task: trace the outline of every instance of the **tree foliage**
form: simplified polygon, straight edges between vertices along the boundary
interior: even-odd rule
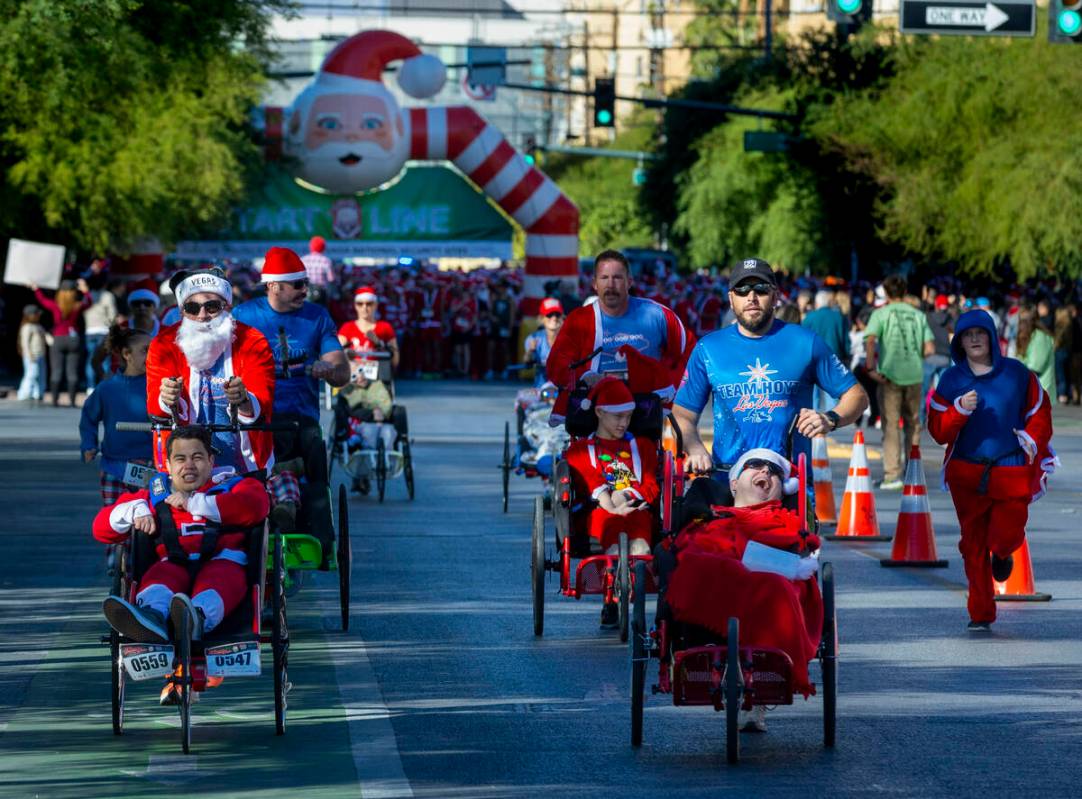
[[[808,129],[828,148],[841,155],[850,168],[869,176],[883,191],[877,209],[882,235],[925,260],[951,260],[970,273],[989,274],[1006,264],[1024,278],[1051,267],[1076,275],[1082,273],[1082,217],[1077,211],[1082,190],[1082,174],[1077,167],[1082,140],[1079,111],[1082,106],[1082,87],[1077,78],[1082,66],[1082,51],[1075,47],[1050,45],[1040,31],[1035,39],[905,39],[893,48],[894,77],[879,87],[850,94],[810,115]]]
[[[6,175],[0,194],[0,230],[6,235],[40,235],[89,250],[125,252],[139,237],[156,236],[166,242],[216,223],[242,193],[246,169],[259,155],[247,128],[248,113],[260,97],[269,10],[282,4],[240,0],[197,0],[165,3],[131,0],[0,0],[0,164]]]

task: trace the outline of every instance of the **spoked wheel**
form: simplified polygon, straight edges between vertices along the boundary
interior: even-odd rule
[[[545,554],[544,549],[544,509],[542,497],[535,497],[532,534],[531,565],[533,604],[533,624],[535,637],[543,635],[544,621]]]
[[[383,502],[385,494],[387,474],[386,455],[385,445],[382,438],[378,438],[376,448],[376,458],[375,471],[379,501]]]
[[[739,620],[731,617],[728,621],[727,652],[727,659],[724,686],[726,719],[726,750],[728,763],[734,764],[739,761],[740,746],[739,731],[739,715],[741,707],[743,688],[743,677],[739,652]]]
[[[347,632],[349,627],[352,550],[350,538],[348,500],[347,490],[344,484],[340,484],[338,495],[337,561],[340,592],[340,603],[342,630]]]
[[[616,587],[618,594],[618,623],[620,642],[627,642],[629,630],[629,606],[631,590],[629,540],[626,533],[620,533],[618,547],[619,552],[618,557]]]
[[[637,747],[642,743],[643,714],[645,698],[645,681],[649,658],[646,640],[647,635],[645,606],[646,602],[645,590],[636,590],[634,596],[632,607],[631,628],[631,745]],[[635,586],[645,586],[647,578],[646,562],[640,561],[635,564]]]
[[[270,590],[272,601],[272,633],[271,640],[273,657],[275,713],[275,728],[277,736],[285,733],[286,709],[288,632],[286,627],[285,600],[282,580],[284,572],[282,538],[281,534],[275,534]]]
[[[181,625],[182,629],[175,631],[179,650],[180,682],[180,699],[179,708],[181,720],[182,749],[185,754],[189,754],[191,747],[191,712],[192,696],[191,647],[192,621],[189,615],[185,612]]]
[[[401,450],[403,462],[403,472],[409,500],[413,500],[415,495],[413,465],[410,445],[408,439],[403,439],[401,445]]]
[[[502,472],[502,490],[503,512],[507,514],[509,503],[509,490],[511,466],[510,445],[510,423],[505,421],[504,439],[503,448],[503,455],[500,467]]]
[[[835,589],[833,567],[831,563],[825,562],[821,566],[822,578],[822,593],[824,612],[824,618],[820,656],[823,685],[823,702],[824,746],[834,748],[836,735],[837,665],[837,627],[835,603]]]
[[[116,630],[110,630],[111,679],[112,723],[114,735],[121,735],[123,731],[125,690],[126,684],[126,674],[120,662],[120,637]],[[112,592],[114,596],[126,597],[127,593],[124,589],[124,582],[122,578],[122,564],[118,563],[113,579]]]

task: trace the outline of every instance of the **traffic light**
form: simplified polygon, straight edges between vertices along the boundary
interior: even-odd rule
[[[537,149],[536,136],[533,134],[524,134],[523,138],[522,153],[525,161],[531,166],[536,163],[536,153]]]
[[[613,78],[595,78],[594,87],[594,93],[593,126],[610,128],[615,126],[615,82]]]
[[[1082,43],[1082,0],[1075,0],[1071,2],[1067,0],[1049,0],[1049,29],[1048,40],[1053,43]]]
[[[855,32],[863,23],[871,20],[873,8],[872,0],[827,0],[827,15],[829,20],[840,25],[852,25]]]

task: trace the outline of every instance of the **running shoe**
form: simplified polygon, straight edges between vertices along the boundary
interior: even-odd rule
[[[117,632],[133,641],[140,643],[168,643],[168,637],[165,618],[158,612],[148,607],[134,605],[117,596],[109,596],[104,600],[103,611],[109,623]]]
[[[766,718],[766,706],[758,705],[753,707],[751,711],[740,711],[739,726],[742,731],[765,733],[767,731]]]
[[[615,603],[605,603],[602,608],[601,614],[600,625],[603,629],[614,629],[618,627],[619,623],[619,617],[618,608]]]
[[[967,628],[969,632],[991,632],[991,622],[970,621]]]
[[[197,641],[202,639],[204,617],[202,611],[196,608],[186,594],[178,593],[173,596],[170,606],[170,620],[175,634],[181,629],[186,618],[191,620],[191,640]]]
[[[993,553],[991,557],[991,566],[993,578],[998,582],[1005,582],[1009,577],[1013,570],[1013,555],[1006,558],[1000,558]]]
[[[901,491],[904,487],[904,483],[900,480],[882,480],[876,483],[876,488],[882,491]]]

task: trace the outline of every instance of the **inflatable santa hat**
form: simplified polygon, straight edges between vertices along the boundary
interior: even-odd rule
[[[799,489],[799,479],[796,466],[790,461],[775,451],[765,448],[753,448],[744,453],[737,461],[729,471],[729,482],[735,482],[750,461],[765,461],[774,465],[779,469],[782,475],[782,482],[783,492],[788,495],[795,494]]]
[[[634,410],[635,406],[634,398],[626,385],[616,377],[605,377],[596,383],[588,393],[587,397],[581,401],[582,410],[588,410],[592,407],[611,413],[622,413]]]
[[[378,90],[390,97],[390,93],[383,84],[382,75],[388,64],[397,61],[403,61],[397,72],[399,85],[408,96],[420,99],[432,97],[442,89],[446,80],[446,67],[436,56],[425,54],[410,40],[398,33],[384,30],[373,30],[359,33],[341,42],[326,56],[316,80],[317,84],[340,91],[370,94]]]

